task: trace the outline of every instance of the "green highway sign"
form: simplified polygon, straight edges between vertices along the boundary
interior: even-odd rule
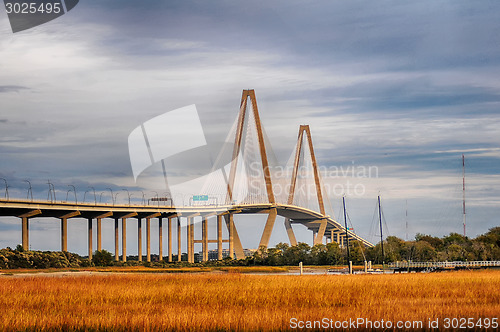
[[[208,201],[208,195],[193,195],[193,201]]]

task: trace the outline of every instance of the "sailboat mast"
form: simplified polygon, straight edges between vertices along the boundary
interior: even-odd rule
[[[382,220],[381,211],[381,207],[380,194],[378,197],[379,219],[380,227],[381,250],[382,252],[382,258],[383,264],[385,263],[384,256],[383,238],[382,227]]]
[[[466,205],[465,186],[465,157],[463,153],[462,155],[462,159],[463,181],[463,232],[464,238],[466,235]]]
[[[349,264],[350,259],[349,242],[348,229],[347,225],[346,210],[345,199],[345,195],[343,198],[343,204],[345,227],[345,232],[347,248],[347,263]]]

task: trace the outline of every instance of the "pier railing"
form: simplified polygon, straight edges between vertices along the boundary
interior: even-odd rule
[[[451,269],[456,268],[466,268],[489,267],[500,267],[500,261],[455,261],[447,262],[449,261],[441,262],[423,262],[401,261],[397,261],[399,262],[390,263],[389,268],[399,269],[404,268],[441,268],[445,269],[447,268]]]

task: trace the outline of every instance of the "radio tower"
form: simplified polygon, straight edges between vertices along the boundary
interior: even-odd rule
[[[466,235],[466,203],[465,198],[466,200],[465,193],[465,158],[463,153],[462,155],[463,181],[463,232],[464,238]]]

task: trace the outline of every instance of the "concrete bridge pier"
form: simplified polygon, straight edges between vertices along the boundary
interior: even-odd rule
[[[172,262],[172,234],[171,230],[172,222],[172,218],[168,218],[167,225],[168,229],[167,233],[168,241],[168,249],[167,247],[168,254],[167,252],[168,258],[168,262]]]
[[[323,243],[323,238],[325,234],[327,223],[327,221],[325,220],[318,220],[319,226],[319,228],[314,239],[313,245],[314,243],[314,245]]]
[[[101,218],[97,218],[97,250],[100,251],[102,250],[102,246],[101,229],[102,231],[101,222]]]
[[[180,262],[182,258],[181,239],[182,239],[181,234],[181,218],[179,215],[177,218],[177,242],[178,246],[177,251],[177,261]]]
[[[28,251],[29,249],[29,218],[25,217],[23,217],[22,220],[22,246],[25,251]]]
[[[67,218],[61,218],[61,251],[67,251]]]
[[[236,256],[237,259],[244,259],[245,255],[241,243],[239,236],[234,223],[234,213],[224,214],[226,224],[229,234],[229,248],[230,256],[233,260]]]
[[[207,221],[207,217],[203,216],[202,219],[202,251],[203,255],[202,260],[204,261],[208,261],[208,236]]]
[[[228,229],[229,235],[229,257],[232,259],[234,259],[234,217],[232,213],[229,213],[228,217],[229,221],[229,225]]]
[[[159,222],[159,261],[163,261],[163,220],[161,216],[158,218]]]
[[[194,263],[194,221],[193,217],[188,217],[188,262],[193,263]]]
[[[67,246],[67,222],[68,218],[71,218],[80,215],[80,212],[76,211],[78,212],[72,212],[64,215],[59,218],[61,221],[61,251],[68,251]]]
[[[289,218],[286,218],[284,223],[290,243],[291,246],[295,246],[297,245],[297,241]]]
[[[191,243],[190,239],[191,227],[191,218],[189,217],[187,217],[186,237],[187,255],[187,261],[190,262],[191,262]]]
[[[219,214],[218,216],[217,214],[217,246],[218,256],[218,260],[222,260],[223,258],[223,248],[222,229],[222,218],[223,216]]]
[[[340,241],[339,240],[339,235],[338,231],[333,231],[333,241],[337,243],[338,245]]]
[[[113,215],[113,213],[111,212],[107,212],[96,215],[94,215],[90,218],[94,219],[95,218],[96,219],[97,227],[97,251],[101,251],[102,249],[102,235],[101,237],[102,231],[102,218],[107,218]]]
[[[88,256],[90,260],[92,260],[93,248],[93,220],[92,218],[88,218]]]
[[[151,262],[150,235],[150,218],[146,218],[146,260],[147,262]]]
[[[41,210],[33,210],[24,214],[17,216],[22,219],[22,245],[23,249],[27,251],[30,250],[29,245],[29,221],[30,217],[37,216],[35,215],[41,214]]]
[[[267,248],[268,246],[271,235],[274,225],[277,214],[277,209],[274,208],[269,210],[268,218],[267,219],[261,239],[259,246],[259,250],[262,246],[263,247]]]
[[[138,224],[138,261],[141,262],[142,262],[142,220],[141,218],[137,218]]]
[[[127,219],[126,218],[122,218],[122,261],[125,262],[126,262],[127,257],[126,250],[126,223]]]
[[[161,213],[152,213],[154,214],[147,215],[145,216],[146,222],[146,260],[147,262],[151,262],[151,240],[150,242],[151,236],[151,219],[157,217],[161,215]],[[127,216],[129,217],[133,217],[137,216],[136,212],[131,214]],[[142,240],[141,243],[142,245]]]
[[[129,213],[121,216],[122,222],[122,261],[126,263],[127,257],[127,243],[126,236],[127,224],[127,220],[128,218],[132,218],[137,216],[137,213],[133,212],[134,213]]]
[[[330,229],[329,233],[330,237],[329,235],[329,242],[328,240],[327,238],[327,243],[334,243],[335,241],[335,229]]]
[[[115,242],[115,261],[119,261],[119,219],[115,217],[114,222],[115,220],[114,224]]]

